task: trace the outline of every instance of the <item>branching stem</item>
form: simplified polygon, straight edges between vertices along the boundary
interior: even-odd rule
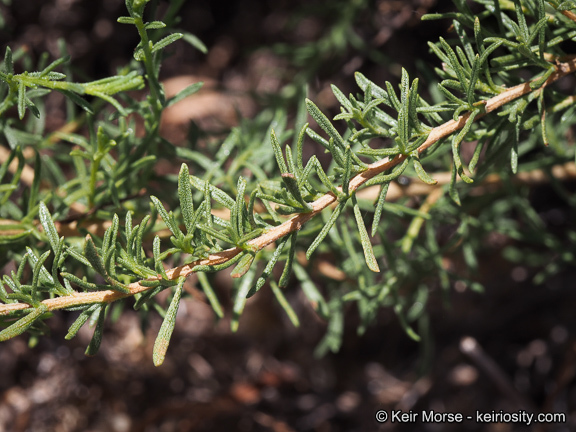
[[[249,245],[255,250],[259,250],[293,232],[299,230],[311,219],[324,209],[337,201],[336,195],[330,192],[310,204],[314,211],[299,214],[250,241]],[[576,71],[576,55],[561,59],[565,61],[556,64],[556,70],[540,88],[532,89],[529,82],[518,85],[486,101],[485,106],[485,112],[477,115],[475,119],[481,118],[508,103],[534,91],[540,91],[544,87],[567,75]],[[100,303],[108,303],[152,289],[144,286],[137,281],[129,285],[130,293],[126,294],[111,290],[92,292],[85,292],[46,300],[42,302],[51,311],[81,305]],[[241,248],[236,247],[211,255],[205,259],[200,260],[178,267],[166,271],[168,278],[174,280],[182,276],[186,277],[193,273],[193,268],[199,265],[216,265],[227,261],[242,252]],[[383,172],[403,162],[409,156],[399,155],[390,160],[386,159],[370,164],[366,170],[351,179],[349,185],[349,193],[352,193],[370,179]],[[419,154],[423,152],[435,143],[461,129],[465,124],[471,113],[466,113],[455,121],[451,120],[431,130],[426,141],[418,149]],[[0,304],[0,315],[7,315],[15,311],[33,308],[28,304],[24,303]]]

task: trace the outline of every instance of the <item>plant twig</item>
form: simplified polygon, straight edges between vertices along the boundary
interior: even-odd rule
[[[422,182],[414,181],[407,186],[401,186],[395,182],[391,183],[386,196],[386,202],[393,202],[403,197],[411,197],[431,194],[433,190],[440,189],[451,182],[451,172],[439,172],[437,173],[430,173],[430,176],[436,180],[438,184],[432,185],[428,185]],[[549,175],[544,169],[535,169],[530,171],[520,172],[511,179],[512,183],[531,186],[549,182]],[[550,174],[557,180],[576,179],[576,163],[572,162],[568,162],[564,164],[555,165],[550,168]],[[489,174],[470,191],[474,194],[479,194],[488,189],[497,187],[502,184],[502,178],[497,174]],[[366,200],[376,200],[380,192],[380,186],[370,186],[357,192],[357,197]]]
[[[531,402],[527,399],[514,387],[509,378],[496,362],[488,355],[484,351],[477,341],[474,337],[466,336],[460,341],[460,350],[471,359],[473,363],[483,371],[493,382],[500,391],[512,402],[519,408],[533,412],[537,411]]]
[[[562,14],[571,20],[575,22],[576,22],[576,14],[573,12],[566,10],[565,11],[561,11]]]
[[[254,250],[259,250],[293,232],[301,229],[305,223],[317,215],[324,209],[337,201],[337,196],[330,192],[310,204],[312,208],[311,212],[299,214],[279,225],[269,230],[259,237],[247,243]],[[576,71],[576,55],[562,59],[566,62],[556,64],[556,70],[539,89],[532,89],[529,82],[517,85],[486,101],[484,105],[485,112],[476,116],[476,120],[496,110],[506,104],[528,94],[533,91],[540,91],[544,87],[567,75]],[[92,292],[85,292],[46,300],[42,302],[51,310],[62,309],[78,305],[94,303],[109,303],[151,289],[142,285],[138,281],[129,285],[130,293],[126,294],[111,290]],[[244,250],[238,247],[234,247],[211,255],[205,259],[195,261],[166,271],[168,278],[173,279],[184,276],[188,276],[193,272],[193,268],[199,265],[215,265],[228,261]],[[384,159],[369,165],[367,169],[351,179],[349,183],[349,194],[353,193],[368,180],[385,171],[390,169],[403,162],[409,156],[405,155],[399,155],[391,159]],[[464,127],[471,113],[466,113],[455,121],[451,120],[431,130],[426,141],[417,149],[420,154],[437,142]],[[6,315],[14,311],[32,308],[32,306],[25,303],[0,305],[0,315]]]

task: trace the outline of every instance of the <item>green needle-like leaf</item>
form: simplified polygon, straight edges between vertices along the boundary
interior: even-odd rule
[[[168,276],[166,274],[163,263],[161,259],[160,243],[160,238],[157,236],[154,237],[153,246],[153,253],[154,257],[155,269],[158,274],[162,276],[163,279],[168,279]]]
[[[297,315],[294,310],[288,302],[284,295],[282,291],[278,286],[278,285],[275,281],[271,280],[270,282],[270,286],[278,302],[282,308],[286,313],[291,322],[295,327],[299,327],[300,323]]]
[[[192,271],[197,272],[217,272],[225,269],[232,266],[238,262],[244,257],[244,253],[239,253],[232,258],[220,264],[210,265],[198,265],[193,268]]]
[[[275,250],[267,264],[262,274],[258,279],[255,286],[249,291],[248,297],[250,297],[260,290],[272,272],[274,267],[278,261],[286,243],[288,242],[289,236],[286,236],[279,242]]]
[[[451,172],[451,180],[449,186],[449,195],[454,202],[458,205],[460,206],[461,205],[461,201],[458,192],[456,188],[457,178],[457,169],[455,165],[453,165]]]
[[[422,165],[417,155],[412,157],[413,163],[414,168],[420,180],[421,180],[425,183],[430,185],[434,185],[438,183],[437,180],[434,179],[428,175],[422,166]]]
[[[20,81],[18,88],[18,111],[19,119],[21,120],[23,119],[25,114],[26,100],[26,96],[25,85],[24,81]]]
[[[39,286],[41,270],[46,275],[45,279],[50,277],[46,269],[43,264],[46,260],[50,254],[50,251],[47,251],[39,257],[36,263],[33,268],[32,291],[32,300],[37,303],[38,297],[38,292],[40,288]],[[32,250],[28,253],[31,255]]]
[[[232,278],[240,278],[246,274],[250,268],[254,260],[254,255],[250,253],[245,253],[236,266],[232,272],[231,275]]]
[[[199,82],[190,85],[185,88],[179,92],[174,96],[170,98],[166,101],[166,107],[170,106],[194,94],[199,91],[202,87],[204,83],[203,82]]]
[[[35,152],[34,173],[34,177],[32,185],[30,191],[30,196],[28,202],[28,214],[30,214],[33,210],[36,205],[40,185],[42,161],[38,152]]]
[[[404,172],[408,165],[410,158],[406,157],[401,165],[395,167],[391,174],[382,174],[378,175],[367,181],[364,185],[366,187],[374,185],[384,184],[396,179]]]
[[[297,263],[294,263],[294,273],[300,284],[304,293],[310,302],[315,311],[317,311],[320,317],[327,319],[330,313],[327,303],[323,296],[310,277],[306,269]]]
[[[63,278],[77,285],[86,290],[97,290],[101,289],[101,287],[103,286],[92,283],[86,281],[77,277],[76,276],[66,272],[62,272],[61,275]]]
[[[299,187],[298,182],[294,174],[287,173],[282,174],[282,179],[287,189],[294,198],[304,209],[308,211],[312,211],[313,207],[308,203],[305,200],[302,195]]]
[[[189,172],[188,168],[186,164],[182,164],[181,167],[178,179],[178,194],[180,202],[180,205],[187,233],[193,233],[195,229],[193,222],[195,218],[193,200]]]
[[[335,144],[341,149],[343,149],[345,145],[342,137],[334,127],[327,117],[326,117],[314,103],[308,99],[306,99],[306,105],[309,113],[323,130],[333,139]]]
[[[48,311],[48,307],[44,304],[40,304],[29,312],[26,316],[20,319],[13,324],[1,331],[0,332],[0,343],[5,341],[21,334],[27,330],[39,317]]]
[[[106,270],[103,263],[101,258],[97,251],[96,247],[90,235],[87,235],[85,238],[84,255],[94,270],[98,273],[103,276],[107,276]]]
[[[377,201],[371,230],[371,235],[373,238],[376,234],[381,218],[385,202],[386,195],[389,187],[390,183],[385,183],[382,187]]]
[[[89,307],[82,311],[82,312],[70,327],[65,337],[66,340],[69,340],[76,336],[76,335],[81,328],[95,311],[101,306],[98,304]]]
[[[14,72],[14,68],[12,52],[11,48],[7,45],[5,53],[4,63],[3,65],[7,74],[13,74]]]
[[[231,328],[232,332],[237,332],[239,325],[239,319],[243,311],[246,304],[247,297],[253,282],[255,275],[255,269],[251,268],[247,273],[240,281],[236,290],[234,300],[232,317],[231,322]]]
[[[201,52],[205,54],[209,51],[208,50],[204,43],[196,36],[192,34],[187,32],[183,32],[183,39],[195,48],[199,50]]]
[[[292,270],[293,263],[295,258],[296,246],[297,232],[294,232],[289,235],[290,247],[284,269],[282,274],[279,280],[279,285],[282,289],[287,286]]]
[[[151,30],[165,28],[166,26],[166,24],[164,22],[160,21],[153,21],[146,24],[145,27],[146,30]]]
[[[223,318],[224,314],[222,307],[214,291],[211,286],[205,273],[201,272],[198,272],[197,275],[199,281],[206,296],[218,318]]]
[[[270,137],[271,139],[271,144],[273,148],[275,158],[282,174],[289,172],[282,152],[281,146],[275,132],[272,128]]]
[[[167,212],[162,204],[159,199],[154,196],[150,197],[162,219],[168,228],[176,238],[184,237],[182,232],[181,232],[172,215]]]
[[[153,361],[155,366],[160,366],[164,361],[166,354],[175,325],[177,312],[178,310],[183,290],[183,286],[186,279],[184,278],[179,278],[174,295],[163,321],[154,345],[153,354]]]
[[[373,250],[368,233],[366,229],[356,197],[355,193],[352,198],[354,213],[360,236],[361,243],[363,248],[364,254],[365,259],[369,269],[375,272],[380,272],[380,270],[375,256]]]
[[[106,313],[108,306],[101,306],[96,309],[92,316],[94,316],[94,313],[98,312],[98,315],[96,324],[92,338],[85,352],[85,355],[90,356],[94,356],[98,351],[100,347],[103,336],[103,330]]]
[[[231,210],[235,204],[235,200],[230,197],[230,196],[220,189],[201,179],[191,174],[190,179],[193,186],[198,190],[203,191],[208,190],[211,198],[212,198],[217,202],[227,208]]]
[[[58,234],[52,219],[51,215],[44,202],[40,202],[39,213],[40,221],[48,238],[53,251],[57,250],[59,242]]]
[[[162,39],[153,45],[151,52],[154,53],[164,48],[177,40],[182,38],[184,35],[181,33],[174,33]]]
[[[329,220],[307,250],[306,255],[307,259],[310,259],[311,256],[316,249],[322,242],[336,222],[347,202],[342,200],[334,210],[331,215]]]
[[[421,337],[411,328],[406,320],[406,318],[403,310],[401,305],[397,305],[394,309],[401,325],[404,330],[408,336],[412,339],[417,342],[421,340]]]
[[[237,184],[237,196],[234,208],[231,214],[231,225],[237,239],[243,238],[244,234],[244,215],[246,210],[246,206],[244,194],[246,189],[247,182],[243,177],[239,177]]]

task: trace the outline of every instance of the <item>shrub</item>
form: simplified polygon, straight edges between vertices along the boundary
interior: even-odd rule
[[[570,139],[574,115],[573,96],[555,82],[576,70],[576,57],[565,52],[576,32],[575,2],[532,0],[508,2],[476,0],[474,12],[465,0],[455,0],[456,13],[425,15],[424,19],[452,20],[452,38],[428,44],[441,63],[434,71],[438,82],[429,82],[429,102],[420,95],[420,82],[403,69],[398,89],[391,82],[377,83],[357,72],[358,93],[347,96],[333,85],[342,112],[330,120],[312,100],[301,98],[293,123],[284,109],[235,128],[219,145],[178,147],[159,135],[160,118],[164,109],[201,89],[200,82],[167,99],[158,77],[166,47],[182,38],[204,51],[202,43],[190,33],[169,33],[165,22],[143,20],[147,0],[126,0],[127,14],[117,22],[134,26],[140,38],[133,61],[110,78],[82,83],[72,82],[64,44],[61,57],[47,65],[43,58],[34,72],[15,73],[15,63],[30,64],[25,51],[7,48],[1,73],[0,129],[9,149],[0,170],[0,263],[16,262],[15,269],[0,282],[0,341],[28,332],[32,344],[48,329],[44,322],[57,310],[80,312],[65,338],[71,338],[89,321],[95,333],[85,353],[95,354],[102,339],[104,321],[117,300],[132,297],[134,309],[157,310],[164,318],[154,349],[154,364],[163,363],[186,278],[194,273],[217,317],[225,316],[210,274],[232,267],[232,330],[236,330],[247,299],[262,289],[270,289],[295,326],[299,318],[283,294],[294,281],[319,316],[328,322],[327,332],[316,351],[320,355],[340,347],[346,308],[357,307],[360,334],[372,323],[381,308],[392,308],[408,336],[418,341],[427,331],[426,302],[432,292],[447,293],[456,281],[480,292],[477,255],[488,246],[487,236],[495,232],[510,240],[503,252],[505,258],[537,267],[536,283],[573,261],[575,232],[570,228],[559,234],[549,230],[528,199],[528,187],[544,177],[571,206],[574,200],[562,180],[573,170],[574,149]],[[67,126],[54,132],[45,131],[45,97],[54,90],[66,95]],[[159,176],[152,170],[160,159],[183,160],[179,174]],[[340,263],[338,269],[330,268],[320,286],[309,271],[328,262]],[[304,147],[317,144],[328,156],[304,158]],[[172,293],[166,310],[155,299],[166,288]],[[446,264],[455,256],[463,257],[464,269]],[[175,17],[181,2],[172,2],[167,17]],[[144,197],[155,188],[157,196]],[[89,221],[98,229],[86,229]],[[78,133],[81,124],[88,133]]]

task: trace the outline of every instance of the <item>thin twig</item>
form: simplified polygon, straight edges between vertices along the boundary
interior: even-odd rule
[[[576,14],[570,11],[566,10],[565,11],[561,11],[562,14],[571,20],[575,22],[576,22]]]
[[[563,181],[576,178],[576,163],[572,162],[566,162],[568,163],[551,166],[548,171],[543,169],[536,169],[517,173],[511,180],[513,184],[533,186],[550,182],[550,175],[555,179]],[[437,189],[440,189],[451,182],[451,172],[438,172],[429,174],[438,183],[432,186],[422,182],[414,181],[406,186],[402,186],[394,182],[391,183],[386,196],[386,202],[393,202],[405,197],[412,197],[424,195],[428,195]],[[495,173],[487,175],[484,179],[471,189],[471,194],[480,194],[487,190],[495,189],[503,183],[502,177]],[[357,197],[369,201],[373,201],[377,199],[380,193],[380,186],[370,186],[357,192]]]
[[[402,253],[409,253],[415,240],[418,236],[425,219],[425,215],[429,213],[434,204],[438,201],[443,194],[444,191],[440,188],[435,188],[428,196],[419,210],[420,214],[413,219],[409,226],[405,236],[401,244]]]
[[[293,232],[300,230],[304,224],[317,215],[324,209],[337,201],[337,197],[330,192],[310,204],[314,208],[311,212],[299,214],[271,229],[259,237],[247,243],[254,250],[259,250]],[[50,311],[80,305],[95,303],[108,303],[143,292],[152,288],[143,286],[138,281],[129,285],[130,294],[109,290],[94,292],[84,292],[72,295],[49,299],[43,301]],[[476,116],[476,120],[496,110],[507,103],[526,95],[533,91],[540,91],[544,87],[567,75],[576,71],[576,56],[572,56],[562,63],[556,63],[556,70],[540,89],[532,89],[529,82],[517,85],[486,101],[485,106],[485,112]],[[239,247],[234,247],[211,255],[207,258],[195,261],[166,271],[169,279],[188,276],[193,272],[193,268],[199,265],[216,265],[227,261],[244,250]],[[387,170],[403,162],[408,156],[404,155],[398,155],[391,160],[385,159],[369,165],[367,169],[350,180],[349,187],[349,193],[353,193],[362,185],[370,179]],[[451,120],[431,130],[426,141],[417,149],[420,154],[437,142],[464,127],[471,113],[466,113],[455,121]],[[32,308],[30,304],[22,303],[0,305],[0,315],[6,315],[14,311]]]
[[[500,391],[504,395],[519,408],[532,412],[536,412],[536,409],[530,400],[526,398],[515,388],[510,379],[495,361],[487,354],[473,337],[467,336],[460,340],[460,350],[470,358],[475,365],[481,369],[487,375]]]

